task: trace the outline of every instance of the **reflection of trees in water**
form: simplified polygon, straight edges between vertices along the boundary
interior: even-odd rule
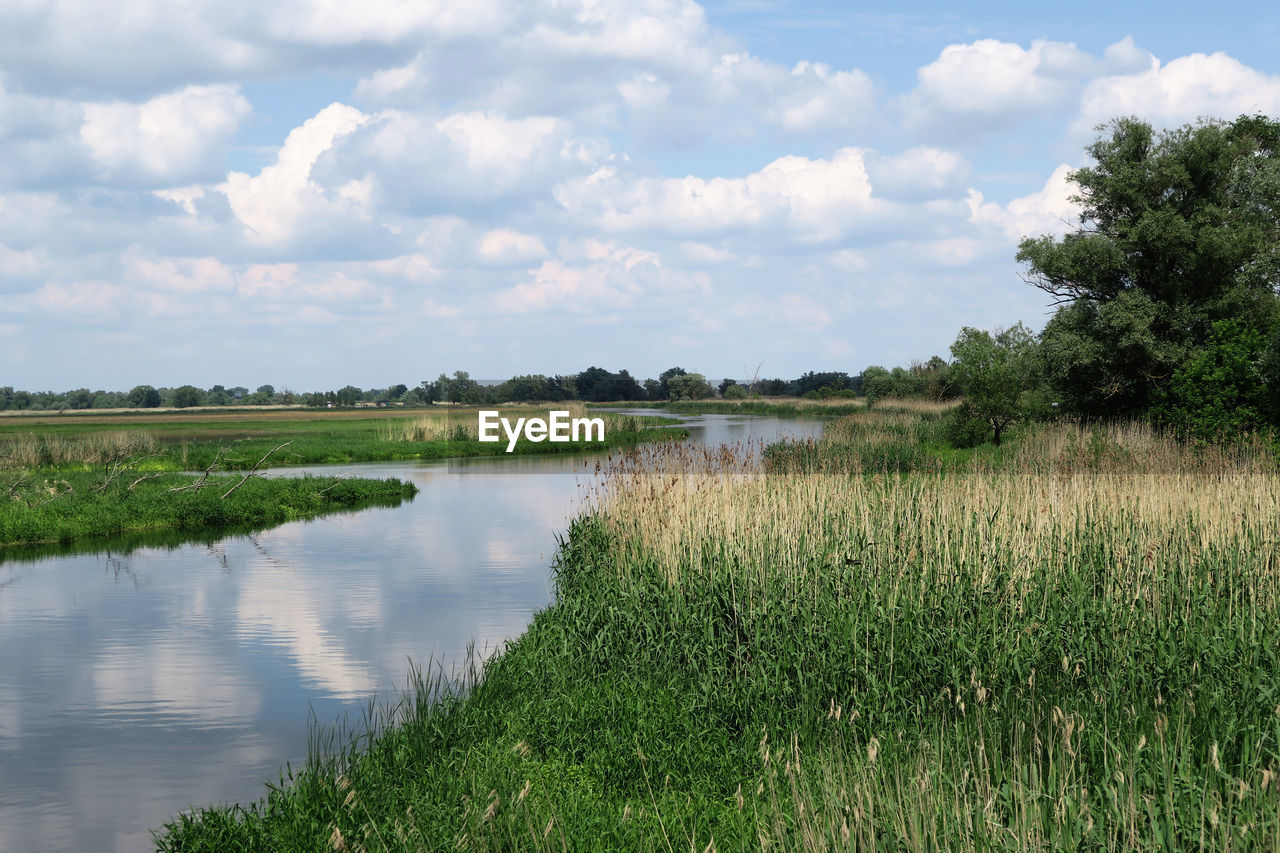
[[[107,570],[111,572],[114,578],[118,582],[122,575],[131,580],[135,588],[139,587],[140,583],[138,577],[127,561],[126,555],[116,555],[109,552],[105,555],[105,562]]]

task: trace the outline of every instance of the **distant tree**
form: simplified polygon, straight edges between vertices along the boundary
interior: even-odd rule
[[[664,371],[658,377],[660,399],[670,399],[669,381],[674,377],[688,374],[685,370],[679,366],[675,366]]]
[[[724,389],[722,396],[727,400],[738,400],[748,398],[748,392],[744,386],[736,383]]]
[[[192,385],[184,385],[175,389],[173,396],[173,406],[176,408],[187,408],[201,405],[203,394],[202,390]]]
[[[736,380],[728,378],[726,378],[721,381],[717,387],[717,392],[723,397],[728,389],[738,384]]]
[[[994,334],[965,326],[951,347],[953,358],[952,372],[961,388],[974,415],[986,423],[993,433],[993,443],[1000,446],[1004,430],[1031,413],[1031,402],[1027,397],[1043,382],[1039,341],[1020,323]]]
[[[5,410],[11,407],[14,391],[13,386],[2,386],[0,389],[0,410]]]
[[[92,392],[86,388],[79,388],[66,393],[65,398],[66,407],[73,409],[88,409],[92,407],[94,396]]]
[[[592,366],[576,376],[575,385],[579,398],[586,401],[607,402],[644,399],[645,391],[626,369],[614,374],[602,368]]]
[[[361,389],[355,386],[347,385],[337,391],[335,400],[337,405],[348,407],[353,406],[360,400],[362,392]]]
[[[282,388],[276,392],[276,400],[280,403],[286,405],[293,405],[297,398],[297,395],[288,388]]]
[[[442,373],[437,380],[441,391],[441,398],[452,403],[467,403],[478,402],[480,398],[480,392],[478,383],[470,377],[469,372],[456,370],[452,378]]]
[[[14,391],[9,403],[10,408],[17,410],[24,410],[30,408],[32,404],[32,398],[30,393],[24,390]]]
[[[760,392],[763,396],[785,396],[792,393],[791,383],[778,377],[772,379],[760,380],[759,384]]]
[[[128,395],[128,401],[130,406],[140,408],[152,408],[159,407],[161,403],[161,397],[159,392],[153,387],[149,385],[140,385],[131,389]]]
[[[826,387],[830,387],[835,390],[847,389],[854,390],[853,380],[845,372],[820,372],[808,371],[798,379],[796,392],[798,396],[802,396],[811,391],[815,391]]]
[[[648,378],[643,381],[642,386],[645,394],[644,399],[654,401],[663,399],[661,392],[661,385],[656,379]]]
[[[864,369],[861,375],[862,390],[869,409],[879,400],[894,395],[894,382],[891,373],[883,367],[878,365],[871,365]]]
[[[275,387],[269,384],[265,384],[258,387],[255,393],[264,395],[268,398],[274,397],[275,393]]]
[[[694,400],[701,399],[714,395],[714,390],[701,373],[686,373],[681,375],[671,377],[668,381],[668,392],[671,400]]]
[[[398,401],[402,399],[408,390],[407,386],[404,384],[396,384],[387,389],[387,395],[390,400],[394,401]]]

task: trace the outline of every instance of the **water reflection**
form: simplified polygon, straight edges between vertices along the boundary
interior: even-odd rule
[[[146,849],[150,831],[192,804],[254,800],[265,792],[260,783],[277,778],[285,761],[297,764],[306,755],[309,710],[322,722],[361,712],[372,694],[391,695],[403,685],[409,660],[460,665],[470,643],[488,653],[522,632],[534,611],[550,602],[549,560],[593,473],[595,459],[565,456],[454,460],[424,465],[393,463],[325,467],[323,472],[409,478],[422,489],[416,499],[393,508],[369,508],[271,529],[187,536],[152,532],[65,548],[0,551],[0,801],[0,851]],[[820,424],[708,415],[688,424],[697,441],[817,434]]]

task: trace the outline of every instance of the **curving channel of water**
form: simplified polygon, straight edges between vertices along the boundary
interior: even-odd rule
[[[566,455],[328,466],[315,472],[410,479],[421,489],[412,502],[285,525],[255,534],[149,535],[42,552],[0,551],[0,851],[133,851],[151,848],[150,831],[193,805],[257,800],[288,761],[298,765],[306,755],[309,715],[326,724],[344,717],[358,723],[370,697],[392,695],[404,686],[409,660],[449,667],[464,660],[469,643],[483,653],[522,633],[534,612],[551,601],[549,566],[556,544],[591,480],[596,457]],[[711,444],[820,436],[821,421],[704,414],[684,419],[693,442]]]

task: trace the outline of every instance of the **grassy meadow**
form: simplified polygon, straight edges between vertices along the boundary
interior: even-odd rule
[[[0,546],[60,543],[143,530],[197,530],[233,526],[264,527],[339,509],[411,498],[417,489],[399,481],[325,477],[263,479],[239,473],[291,465],[490,455],[502,452],[507,445],[478,442],[476,409],[450,409],[407,417],[396,410],[157,413],[0,417]],[[571,452],[629,445],[672,435],[639,419],[605,414],[605,442],[534,443],[521,438],[513,451],[517,453]],[[520,406],[502,409],[512,417],[545,416],[549,408]],[[569,405],[576,418],[586,411]]]
[[[1061,424],[1027,429],[998,448],[943,452],[938,412],[885,409],[833,422],[822,441],[769,452],[762,471],[732,452],[704,453],[675,444],[636,448],[604,475],[593,507],[574,523],[555,562],[556,603],[536,616],[527,632],[468,678],[417,677],[402,701],[371,720],[366,736],[322,748],[254,804],[183,814],[156,837],[161,850],[846,850],[1233,850],[1280,849],[1280,475],[1270,446],[1247,439],[1227,448],[1187,448],[1137,425],[1088,430]]]

